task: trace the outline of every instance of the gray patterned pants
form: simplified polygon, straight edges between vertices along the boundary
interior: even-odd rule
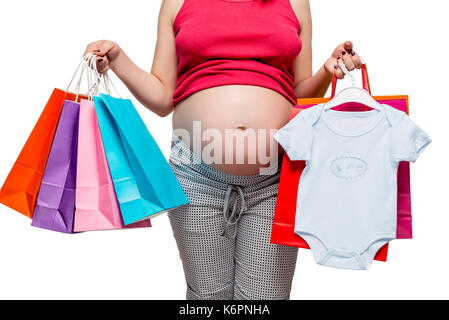
[[[262,175],[240,176],[223,173],[206,164],[185,144],[174,135],[169,163],[191,203],[171,210],[168,214],[183,265],[187,286],[187,300],[203,299],[216,300],[259,300],[290,299],[290,294],[297,256],[297,248],[271,244],[270,239],[280,173],[281,161],[273,175]]]

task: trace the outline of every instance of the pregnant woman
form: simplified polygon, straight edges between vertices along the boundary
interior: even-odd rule
[[[89,44],[86,51],[96,53],[99,72],[113,71],[145,107],[164,118],[173,112],[173,130],[172,147],[169,162],[191,204],[172,209],[168,214],[183,265],[187,286],[187,299],[289,299],[297,256],[297,248],[270,244],[270,236],[280,175],[282,152],[273,137],[274,133],[288,122],[291,110],[298,97],[323,97],[331,82],[333,72],[340,79],[344,77],[339,61],[343,60],[349,71],[362,66],[350,40],[339,45],[316,73],[312,73],[312,22],[308,0],[162,0],[157,30],[158,35],[151,73],[143,70],[134,64],[119,45],[111,41],[99,41]]]

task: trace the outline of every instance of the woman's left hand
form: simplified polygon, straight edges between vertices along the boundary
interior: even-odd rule
[[[325,62],[324,66],[327,72],[331,74],[335,74],[338,79],[343,79],[345,75],[341,67],[340,61],[343,61],[347,69],[351,71],[355,69],[359,69],[363,66],[360,58],[358,54],[353,50],[353,45],[351,41],[346,41],[338,46],[334,51],[331,57]]]

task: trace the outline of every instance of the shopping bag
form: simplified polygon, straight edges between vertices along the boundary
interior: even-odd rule
[[[37,202],[32,221],[32,226],[65,233],[73,233],[73,225],[75,205],[76,169],[78,130],[79,103],[67,100],[63,103],[63,107],[58,124],[38,195]]]
[[[36,124],[12,168],[0,191],[0,202],[18,212],[32,219],[39,190],[54,136],[63,104],[65,100],[75,100],[74,94],[55,88]]]
[[[80,106],[77,161],[76,187],[74,232],[101,230],[123,229],[125,227],[115,192],[106,157],[93,101],[82,99]],[[151,227],[150,220],[129,224],[126,228]]]
[[[109,166],[115,189],[125,225],[153,217],[169,209],[186,204],[188,200],[175,176],[162,153],[130,100],[116,98],[102,93],[99,97],[94,97],[95,106]]]
[[[271,238],[271,243],[300,247],[308,249],[309,247],[301,237],[294,233],[294,224],[296,209],[296,201],[300,177],[305,166],[305,161],[291,161],[284,154],[277,200]],[[412,237],[411,212],[410,183],[409,166],[409,162],[401,162],[398,171],[398,215],[397,238],[407,239]],[[334,75],[332,86],[332,93],[331,98],[320,98],[298,99],[298,103],[292,110],[291,119],[295,116],[302,110],[320,103],[325,103],[334,97],[336,90],[336,84],[337,80]],[[374,97],[378,102],[387,104],[407,113],[408,113],[408,98],[405,94],[400,96],[376,96]],[[362,75],[363,87],[371,93],[366,65],[364,64],[362,68]],[[377,260],[386,261],[388,250],[388,244],[379,250],[375,258]],[[334,109],[350,111],[360,110],[360,105],[354,104],[344,104]]]

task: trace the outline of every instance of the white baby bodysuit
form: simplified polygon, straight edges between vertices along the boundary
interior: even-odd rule
[[[349,269],[368,269],[376,253],[383,245],[396,238],[397,210],[397,169],[400,161],[415,161],[432,139],[404,113],[382,103],[381,108],[363,112],[336,111],[324,108],[324,104],[318,104],[301,112],[274,135],[291,160],[306,160],[306,167],[301,176],[298,193],[295,223],[295,233],[301,236],[308,244],[313,252],[316,263],[327,266]]]

